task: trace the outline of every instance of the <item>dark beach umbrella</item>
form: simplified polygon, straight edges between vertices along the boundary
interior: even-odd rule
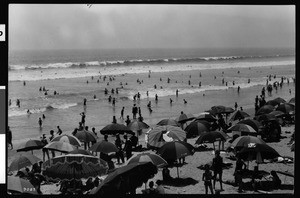
[[[115,123],[111,123],[113,124],[110,124],[106,126],[102,129],[101,128],[100,132],[102,135],[108,134],[106,135],[112,135],[128,133],[129,134],[134,134],[134,132],[129,128],[123,124]]]
[[[217,118],[213,115],[207,112],[202,112],[204,113],[201,113],[194,119],[199,120],[204,120],[209,122],[213,122],[217,120]]]
[[[132,163],[118,168],[112,172],[103,180],[99,186],[91,191],[90,194],[102,195],[115,196],[119,196],[124,195],[129,192],[133,189],[135,190],[136,188],[141,186],[154,176],[157,172],[157,167],[151,162],[139,162],[137,163]]]
[[[164,119],[162,120],[155,125],[163,126],[166,125],[174,126],[178,127],[176,126],[180,126],[176,120],[172,119]]]
[[[66,180],[79,179],[99,176],[107,173],[108,167],[107,163],[103,160],[97,157],[79,154],[67,154],[69,155],[64,155],[56,157],[46,161],[43,165],[43,175],[53,180]]]
[[[135,132],[140,131],[140,130],[149,128],[149,125],[144,122],[136,120],[135,120],[131,122],[130,122],[128,126],[127,127],[133,131]]]
[[[168,165],[167,161],[166,161],[160,156],[156,154],[152,153],[140,153],[138,154],[133,156],[129,159],[127,164],[137,163],[138,162],[151,162],[159,168],[163,167],[167,165]]]
[[[38,194],[34,186],[27,180],[23,179],[19,177],[12,176],[8,176],[7,179],[7,190],[13,194],[17,193],[26,194]]]
[[[282,103],[284,104],[280,104],[276,109],[277,111],[281,111],[286,114],[288,114],[294,112],[295,108],[296,107],[292,104],[286,103]]]
[[[185,157],[189,155],[193,155],[194,153],[194,148],[191,144],[181,141],[177,141],[173,142],[169,142],[162,146],[157,152],[158,156],[159,155],[167,161],[173,161],[183,157]],[[179,177],[178,165],[177,167],[177,171],[178,177]]]
[[[33,155],[28,153],[24,153],[16,157],[11,163],[9,167],[8,171],[13,171],[18,170],[25,167],[30,166],[43,160]]]
[[[230,131],[236,131],[248,133],[256,133],[258,132],[249,125],[245,124],[237,124],[227,129]]]
[[[288,103],[296,104],[295,103],[295,97],[294,97],[290,99]]]
[[[209,126],[207,126],[207,124],[197,121],[195,121],[191,122],[184,130],[186,131],[186,137],[188,138],[192,138],[200,135],[201,133],[211,131],[209,130]]]
[[[273,114],[271,114],[271,112],[267,114],[263,114],[255,117],[259,122],[265,121],[265,122],[274,120],[277,121],[278,121],[278,118]]]
[[[194,115],[189,113],[187,114],[183,113],[183,110],[180,115],[175,119],[178,123],[184,123],[188,121],[192,120],[196,117]]]
[[[68,153],[72,151],[76,150],[76,147],[72,145],[71,144],[66,142],[54,141],[55,142],[51,142],[47,144],[44,148],[46,148],[50,150],[57,151],[64,153]]]
[[[276,101],[280,103],[286,103],[286,102],[283,98],[279,97],[276,98],[272,100]]]
[[[77,131],[77,134],[76,132],[75,137],[79,139],[80,141],[85,142],[96,142],[97,140],[97,138],[92,132],[84,130],[80,130],[82,131]]]
[[[117,152],[118,150],[118,148],[113,143],[106,141],[102,140],[104,141],[97,142],[88,149],[94,152],[100,152],[108,154],[109,153],[113,152]]]
[[[226,107],[221,105],[219,105],[211,107],[211,109],[214,113],[212,114],[221,114],[223,113],[228,114],[234,112],[234,109],[230,107]]]
[[[148,132],[148,145],[155,148],[159,148],[169,141],[174,141],[178,140],[183,141],[186,137],[186,132],[179,127],[169,126],[170,125],[167,125],[163,126],[157,126],[152,129]]]
[[[78,154],[87,155],[91,155],[92,157],[92,153],[90,151],[82,149],[78,149],[74,150],[68,153],[71,154]]]
[[[22,144],[18,147],[17,152],[25,151],[29,151],[38,150],[44,147],[45,145],[39,140],[28,140],[28,141],[21,143]]]
[[[269,113],[269,114],[273,115],[278,118],[279,117],[283,116],[285,114],[281,111],[278,111],[276,110]]]
[[[239,150],[243,148],[248,146],[248,144],[254,144],[252,143],[259,144],[266,144],[262,139],[257,137],[251,136],[241,136],[237,138],[232,142],[231,147],[232,147],[237,150]]]
[[[252,119],[247,119],[245,120],[240,121],[236,124],[242,124],[240,123],[245,124],[246,124],[250,126],[256,131],[258,132],[260,127],[262,127],[262,125],[259,121]]]
[[[72,135],[62,135],[58,136],[54,138],[53,138],[51,142],[57,141],[70,143],[72,145],[77,146],[81,146],[81,144],[80,140],[76,137]]]
[[[256,160],[257,163],[262,163],[264,159],[272,159],[276,158],[280,156],[278,152],[267,144],[261,144],[251,143],[249,144],[238,152],[239,156],[242,159],[246,161],[249,161]]]
[[[219,131],[209,131],[211,132],[207,132],[200,134],[199,138],[196,140],[195,144],[212,143],[216,142],[217,141],[227,141],[225,140],[229,137],[223,132]]]
[[[261,107],[256,113],[256,115],[257,115],[267,114],[271,112],[276,108],[274,106],[270,105],[265,105]]]
[[[266,102],[266,105],[270,105],[274,106],[274,107],[279,105],[281,103],[279,102],[274,100],[270,100]]]
[[[233,112],[229,119],[229,121],[231,121],[243,119],[247,117],[250,117],[250,115],[243,111],[238,110],[234,112]]]

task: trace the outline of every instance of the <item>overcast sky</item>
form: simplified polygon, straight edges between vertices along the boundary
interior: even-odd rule
[[[92,49],[115,48],[206,48],[227,47],[231,48],[266,47],[295,47],[295,6],[282,5],[278,6],[222,5],[108,5],[94,4],[89,8],[86,4],[76,5],[31,5],[11,4],[9,8],[9,49]]]

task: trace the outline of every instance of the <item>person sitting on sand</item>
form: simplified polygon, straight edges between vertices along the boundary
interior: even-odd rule
[[[156,183],[157,187],[156,188],[157,193],[160,194],[165,194],[165,191],[163,186],[162,185],[162,181],[161,180],[157,180]]]
[[[146,194],[158,194],[157,190],[154,188],[154,183],[155,182],[151,181],[149,183],[149,188],[143,191],[145,195]]]
[[[215,194],[213,193],[212,184],[212,177],[213,179],[212,172],[211,173],[210,168],[208,164],[206,164],[205,167],[205,172],[204,172],[202,177],[202,181],[204,181],[205,189],[205,194],[208,194],[208,188],[210,189],[211,193],[211,194]]]
[[[281,185],[281,181],[276,172],[277,171],[272,170],[268,176],[264,177],[267,180],[263,181],[264,180],[259,181],[257,188],[259,188],[265,190],[279,189]]]
[[[162,173],[163,181],[167,181],[165,182],[172,180],[173,179],[170,175],[170,170],[166,167],[164,167],[162,171]]]

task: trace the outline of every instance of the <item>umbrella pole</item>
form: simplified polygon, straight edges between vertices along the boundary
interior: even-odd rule
[[[213,141],[213,146],[215,151],[215,145]]]

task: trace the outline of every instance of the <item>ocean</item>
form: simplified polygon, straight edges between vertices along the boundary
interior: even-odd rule
[[[8,97],[11,101],[8,111],[8,123],[13,133],[13,140],[19,142],[29,138],[36,139],[42,134],[48,134],[51,129],[56,130],[56,126],[60,126],[64,132],[70,132],[77,127],[81,117],[80,112],[86,112],[86,123],[90,128],[95,127],[97,132],[106,125],[111,123],[113,114],[117,117],[119,122],[124,123],[120,116],[121,107],[125,106],[125,118],[127,114],[132,118],[131,108],[133,103],[137,104],[141,109],[145,122],[151,126],[156,124],[160,119],[178,116],[181,112],[197,114],[209,109],[213,105],[233,106],[235,101],[245,109],[254,107],[254,95],[260,95],[261,88],[266,85],[267,75],[273,75],[271,82],[280,81],[282,76],[286,77],[285,82],[289,79],[289,83],[268,98],[281,96],[286,99],[294,96],[295,88],[293,81],[295,77],[295,49],[138,49],[123,49],[113,50],[106,50],[62,50],[28,51],[9,51]],[[43,121],[43,127],[39,128],[38,119],[43,113],[46,117]],[[149,101],[152,101],[153,113],[149,112],[146,106]],[[112,105],[108,100],[109,95],[116,98],[116,104]],[[141,95],[140,100],[134,101],[132,97],[139,92]],[[111,89],[118,88],[119,93],[111,93]],[[42,87],[48,90],[46,96],[44,91],[38,91]],[[157,103],[153,100],[156,93],[159,99]],[[83,105],[83,98],[87,98],[87,106]],[[238,94],[236,90],[239,85],[242,91]],[[179,90],[179,97],[174,96],[177,89]],[[20,100],[20,108],[16,104],[16,99]],[[104,94],[104,88],[108,88],[108,94]],[[183,104],[183,99],[187,100],[188,104]],[[229,84],[222,83],[222,79]],[[174,101],[171,105],[170,98]],[[58,93],[54,96],[54,90]],[[31,114],[26,113],[29,109]],[[169,84],[167,78],[171,79]]]

